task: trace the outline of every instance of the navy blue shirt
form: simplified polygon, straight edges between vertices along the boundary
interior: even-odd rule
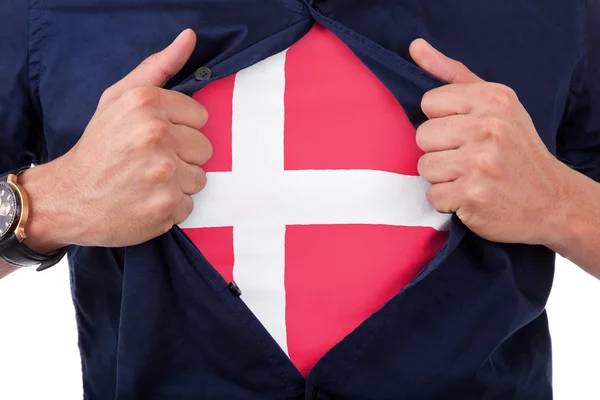
[[[163,236],[134,247],[112,249],[71,246],[69,253],[70,273],[77,318],[86,399],[251,399],[551,399],[551,349],[545,306],[553,280],[554,253],[542,246],[490,243],[471,232],[453,216],[448,242],[417,278],[318,361],[306,380],[240,299],[177,226]],[[411,62],[407,49],[413,38],[422,37],[487,80],[503,83],[515,89],[548,149],[569,166],[600,182],[600,2],[592,0],[421,1],[415,0],[0,0],[0,171],[54,159],[74,146],[90,119],[103,91],[128,73],[148,55],[165,47],[183,28],[194,28],[199,43],[188,65],[167,86],[190,95],[212,81],[234,73],[292,45],[317,21],[339,36],[394,94],[415,126],[424,121],[419,105],[424,92],[443,84]],[[194,70],[209,67],[213,77],[197,81]]]

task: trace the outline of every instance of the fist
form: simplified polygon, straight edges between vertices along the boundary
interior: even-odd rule
[[[552,212],[560,184],[559,162],[547,149],[541,140],[529,115],[512,89],[501,84],[485,82],[459,62],[448,58],[422,40],[416,40],[410,47],[411,54],[416,63],[431,74],[448,83],[425,94],[422,100],[422,110],[429,119],[418,128],[416,139],[418,145],[425,153],[418,162],[419,175],[432,184],[427,193],[427,199],[440,213],[456,213],[466,226],[479,235],[491,241],[534,244],[542,243],[545,221]]]
[[[61,189],[63,201],[68,203],[70,216],[79,226],[76,237],[70,238],[69,243],[108,247],[134,245],[158,236],[186,219],[193,209],[193,202],[190,196],[202,190],[206,184],[206,175],[201,167],[212,155],[211,143],[199,132],[208,119],[206,108],[187,96],[160,88],[182,68],[194,49],[196,38],[191,30],[182,33],[168,48],[150,57],[126,77],[104,92],[94,115],[78,143],[58,161],[63,171]]]

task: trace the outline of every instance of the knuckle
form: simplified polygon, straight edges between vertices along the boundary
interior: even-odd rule
[[[155,105],[158,99],[158,92],[154,88],[146,87],[137,87],[128,90],[123,94],[124,100],[128,106],[132,109],[136,109],[145,108],[151,107]]]
[[[173,216],[177,208],[179,202],[179,198],[175,192],[176,191],[170,191],[167,193],[162,195],[157,201],[156,208],[159,215],[167,219],[172,222],[173,220],[172,216]]]
[[[141,129],[141,133],[140,137],[139,144],[141,148],[155,148],[160,147],[167,136],[168,136],[170,127],[168,123],[160,119],[156,119],[151,121],[145,126]]]
[[[192,213],[194,209],[194,203],[192,199],[188,196],[182,203],[180,207],[180,213],[176,216],[174,220],[175,224],[180,224],[184,222]]]
[[[511,107],[514,103],[516,99],[516,94],[512,89],[507,86],[500,84],[487,84],[484,90],[484,95],[487,100],[492,104],[501,108],[506,109]]]
[[[426,194],[426,199],[429,204],[438,212],[445,213],[449,212],[448,205],[440,191],[437,185],[432,185],[427,189]]]
[[[477,155],[475,163],[476,168],[480,171],[487,172],[495,170],[497,167],[497,158],[494,153],[490,152],[482,152]]]
[[[157,53],[153,53],[144,60],[142,61],[140,65],[156,65],[158,57]]]
[[[426,114],[427,110],[431,109],[432,104],[434,99],[434,95],[433,91],[427,91],[423,96],[421,100],[421,108]]]
[[[453,71],[450,78],[450,82],[454,82],[462,79],[464,78],[462,77],[467,75],[469,71],[468,67],[463,63],[459,61],[455,60],[453,64],[454,64],[452,69]]]
[[[491,149],[476,155],[475,166],[477,170],[489,176],[497,178],[501,177],[505,175],[505,171],[503,168],[503,161],[502,157],[500,153],[497,149]]]
[[[455,63],[456,70],[462,70],[460,71],[468,70],[468,69],[464,63],[460,61],[456,60],[455,59],[456,65]]]
[[[426,198],[427,202],[435,208],[437,208],[436,206],[438,202],[438,197],[436,194],[435,186],[430,186],[426,191]]]
[[[164,84],[170,78],[161,67],[161,63],[159,53],[154,53],[149,56],[144,60],[140,63],[139,67],[152,72],[153,78],[160,81]]]
[[[105,104],[110,101],[115,99],[117,96],[117,94],[114,88],[115,87],[108,87],[102,94],[99,101],[99,104]]]
[[[191,215],[194,210],[194,202],[190,200],[190,201],[185,203],[185,206],[182,206],[180,211],[174,219],[173,218],[173,223],[176,225],[182,224]]]
[[[185,222],[190,216],[193,213],[195,206],[194,202],[191,196],[187,195],[179,200],[176,210],[174,210],[170,218],[173,225],[179,225]]]
[[[152,167],[148,168],[147,173],[150,181],[155,182],[164,182],[168,181],[172,179],[176,168],[175,162],[167,158],[155,161]]]
[[[198,159],[194,162],[199,166],[200,166],[209,161],[213,154],[213,147],[210,141],[205,135],[200,132],[199,135],[194,138],[192,143],[188,143],[188,145],[193,145],[197,150]]]
[[[495,84],[499,91],[503,93],[512,102],[516,101],[518,98],[517,94],[516,94],[515,90],[508,86],[503,84],[495,83],[497,84]]]
[[[486,140],[498,140],[507,129],[508,123],[503,119],[496,117],[487,116],[480,120],[480,129],[479,129],[481,136],[480,138]]]
[[[209,114],[207,109],[203,104],[197,103],[199,107],[198,108],[198,113],[201,124],[203,126],[206,124],[209,118]]]
[[[450,62],[451,66],[451,71],[448,82],[456,82],[462,80],[468,74],[469,70],[464,63],[461,62],[457,60],[453,60]]]
[[[416,133],[416,138],[415,138],[417,146],[422,150],[425,151],[425,148],[427,144],[427,122],[425,122],[418,127]]]
[[[211,159],[214,151],[212,144],[209,139],[203,136],[204,137],[203,146],[203,152],[205,160],[207,161]]]
[[[429,157],[427,153],[419,158],[417,165],[417,169],[420,176],[424,177],[427,173],[429,162]]]
[[[480,205],[485,203],[487,198],[487,191],[485,187],[479,184],[469,185],[465,190],[465,198],[466,202],[470,205]]]
[[[500,91],[496,91],[493,97],[493,101],[498,105],[504,108],[509,108],[512,104],[512,100],[507,94]]]
[[[201,192],[206,186],[207,182],[207,177],[205,171],[200,168],[198,168],[198,172],[197,170],[193,175],[194,185],[194,194]]]
[[[190,197],[186,203],[186,207],[184,215],[185,216],[184,221],[193,213],[195,204],[194,202]],[[182,220],[181,222],[183,222]]]
[[[200,170],[197,175],[196,180],[197,178],[197,184],[198,192],[202,191],[205,188],[207,184],[207,176],[204,170],[200,169]]]

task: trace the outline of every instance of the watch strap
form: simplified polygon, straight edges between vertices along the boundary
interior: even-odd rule
[[[0,246],[0,259],[15,267],[37,267],[36,271],[42,271],[56,265],[64,257],[67,252],[67,247],[61,248],[49,254],[39,254],[30,248],[24,243],[18,241],[17,237],[13,234],[8,237]]]
[[[0,176],[0,181],[6,181],[9,175],[13,174],[18,176],[21,173],[31,168],[32,167],[21,167],[2,174]]]
[[[67,247],[61,248],[49,254],[41,254],[28,247],[25,243],[19,241],[14,233],[0,242],[0,259],[15,267],[33,267],[37,266],[37,271],[41,271],[49,268],[57,264],[64,257],[67,252]],[[18,175],[31,167],[22,167],[0,175],[0,181],[6,181],[10,174]]]

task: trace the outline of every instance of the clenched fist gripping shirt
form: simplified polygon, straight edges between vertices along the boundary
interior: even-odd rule
[[[415,142],[415,130],[398,101],[340,39],[320,25],[315,25],[307,35],[288,49],[226,78],[213,82],[193,96],[209,110],[209,122],[202,131],[213,142],[214,156],[203,168],[209,173],[206,190],[194,197],[195,210],[184,224],[185,230],[205,256],[227,281],[235,281],[241,289],[244,301],[298,368],[305,375],[322,355],[409,283],[443,245],[450,216],[437,213],[426,201],[425,194],[428,184],[417,175],[417,161],[421,153]]]

